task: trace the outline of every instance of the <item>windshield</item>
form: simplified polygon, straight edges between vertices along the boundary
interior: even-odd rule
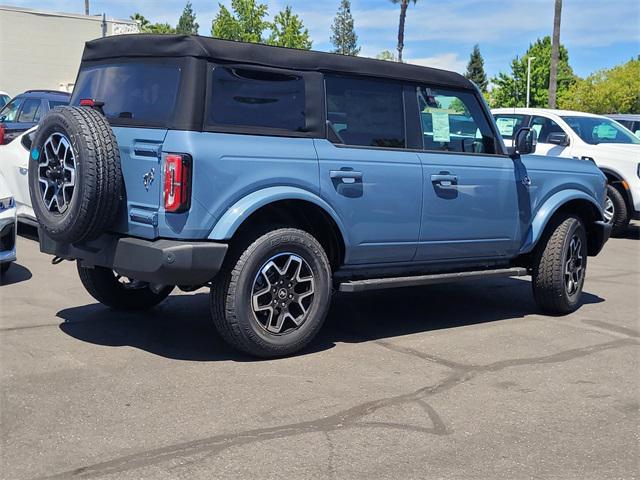
[[[629,144],[640,144],[640,139],[635,136],[631,132],[621,125],[614,121],[604,118],[580,116],[562,116],[563,119],[579,137],[587,143],[594,145],[602,143]]]

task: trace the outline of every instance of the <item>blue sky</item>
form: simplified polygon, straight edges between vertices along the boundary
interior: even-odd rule
[[[419,0],[416,4],[410,4],[407,19],[404,58],[410,62],[464,72],[472,46],[478,42],[485,59],[485,68],[490,76],[502,71],[508,71],[510,60],[516,55],[522,55],[534,39],[551,33],[554,0]],[[636,0],[564,0],[563,8],[561,41],[568,47],[572,67],[578,75],[584,76],[596,70],[613,66],[640,54],[640,2]],[[352,0],[352,10],[363,55],[373,56],[384,50],[395,51],[399,7],[388,0]],[[340,2],[336,0],[261,0],[268,5],[272,15],[288,4],[300,15],[311,34],[314,50],[329,50],[330,25]],[[91,13],[105,13],[114,18],[127,18],[137,10],[153,22],[168,22],[175,26],[186,0],[91,0]],[[12,5],[46,10],[82,13],[85,0],[8,0]],[[210,34],[211,22],[218,10],[218,0],[192,0],[200,28],[200,34]],[[223,0],[219,3],[229,5],[231,0]]]

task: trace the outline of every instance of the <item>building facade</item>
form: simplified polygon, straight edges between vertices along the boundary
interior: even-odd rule
[[[101,15],[95,16],[48,12],[0,5],[0,91],[4,91],[13,96],[30,89],[43,89],[71,91],[75,81],[85,42],[104,36],[139,32],[139,27],[134,21],[105,18]]]

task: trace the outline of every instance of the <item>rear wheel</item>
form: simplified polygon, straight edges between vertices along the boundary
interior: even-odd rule
[[[630,218],[626,203],[622,194],[614,185],[607,185],[607,194],[604,211],[605,220],[612,225],[612,236],[620,236],[625,232],[630,221]]]
[[[230,260],[216,278],[211,289],[211,312],[217,330],[229,344],[242,351],[251,355],[268,358],[291,354],[301,349],[311,341],[321,328],[329,308],[331,292],[331,270],[326,254],[317,240],[307,232],[290,228],[283,228],[266,233],[245,244],[246,248],[231,255]]]
[[[586,273],[587,261],[587,242],[584,225],[578,217],[570,216],[555,224],[551,233],[538,250],[533,267],[532,282],[534,297],[538,305],[545,313],[560,315],[570,313],[578,308]]]
[[[141,310],[150,308],[162,302],[173,290],[173,286],[165,287],[157,292],[151,289],[147,283],[134,280],[119,275],[111,269],[100,267],[83,267],[78,262],[77,267],[81,282],[90,295],[101,303],[112,308],[122,310]]]

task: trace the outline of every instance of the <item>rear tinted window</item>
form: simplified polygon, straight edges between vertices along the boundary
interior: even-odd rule
[[[81,70],[71,100],[71,105],[79,105],[81,99],[90,98],[104,102],[103,112],[114,123],[142,125],[164,126],[169,122],[175,106],[180,78],[180,67],[173,65],[166,65],[154,63],[125,63],[121,64],[110,64],[86,67]]]
[[[344,77],[334,77],[326,76],[327,117],[338,136],[341,143],[348,145],[400,148],[405,148],[404,110],[402,86],[396,83]]]
[[[306,131],[305,100],[305,88],[304,79],[300,76],[284,73],[242,68],[230,68],[217,66],[213,69],[211,85],[211,102],[208,109],[208,124],[215,125],[258,127],[298,132]]]
[[[67,101],[55,101],[49,100],[49,108],[52,109],[56,107],[69,105],[68,104],[70,103]]]

